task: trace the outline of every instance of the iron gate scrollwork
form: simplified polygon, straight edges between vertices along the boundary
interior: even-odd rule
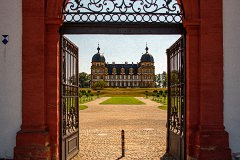
[[[169,49],[167,49],[168,71],[168,111],[167,136],[168,140],[167,141],[167,152],[176,159],[179,160],[184,160],[185,158],[185,126],[186,104],[185,95],[186,97],[185,84],[185,39],[183,35],[182,37],[175,42]]]
[[[122,23],[127,22],[135,23],[139,22],[142,23],[146,22],[151,23],[182,23],[184,12],[182,4],[177,2],[177,0],[65,0],[63,7],[63,18],[65,23],[81,23],[104,22],[118,22]]]
[[[184,29],[182,23],[184,19],[184,9],[181,0],[64,0],[63,4],[62,13],[64,22],[60,30],[61,34],[184,34]],[[168,118],[167,131],[168,135],[167,144],[167,152],[177,159],[185,159],[185,100],[186,93],[185,92],[185,37],[183,36],[167,50],[168,60]],[[73,102],[68,99],[72,96],[76,98],[75,92],[77,87],[73,84],[68,84],[75,81],[66,82],[70,79],[66,77],[62,80],[67,84],[62,86],[62,93],[69,91],[69,87],[71,88],[70,95],[62,95],[62,116],[66,115],[62,119],[62,137],[68,137],[67,133],[78,133],[78,112],[76,113],[76,108],[72,107],[67,110],[69,103]],[[68,121],[68,115],[69,113],[72,121]],[[63,69],[67,71],[66,66],[62,65]],[[67,60],[63,56],[61,60]],[[66,141],[62,140],[65,145]],[[64,64],[67,62],[61,62]]]
[[[76,47],[73,43],[63,36],[62,35],[61,42],[61,155],[62,159],[69,159],[71,158],[78,153],[79,147],[79,122],[78,87],[78,47]]]

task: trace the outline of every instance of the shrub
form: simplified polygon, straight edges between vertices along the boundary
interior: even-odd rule
[[[159,93],[161,97],[163,94],[163,90],[160,90]]]
[[[147,91],[145,91],[146,99],[149,95],[149,92]]]
[[[167,95],[168,94],[168,90],[166,90],[163,92]]]
[[[99,98],[100,92],[98,89],[97,94],[98,99]]]
[[[99,81],[95,83],[94,84],[92,87],[94,89],[103,89],[107,86],[107,82],[103,81]]]

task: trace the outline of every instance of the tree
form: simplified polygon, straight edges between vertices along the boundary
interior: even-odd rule
[[[79,79],[78,83],[80,84],[78,84],[80,88],[89,88],[90,84],[90,78],[91,78],[90,74],[84,73],[86,72],[82,72],[78,74],[78,79]],[[68,81],[69,81],[70,84],[77,85],[76,82],[76,75],[71,76],[73,77],[69,77]]]
[[[81,74],[80,72],[78,76],[79,80],[79,87],[82,88],[89,88],[90,84],[90,80],[91,78],[90,74],[84,73],[86,72],[81,72]]]
[[[157,87],[161,87],[161,74],[156,74],[154,79],[155,83],[156,88]]]
[[[168,81],[167,77],[167,73],[164,71],[163,71],[161,79],[161,83],[163,88],[167,88],[167,81]]]
[[[167,74],[164,70],[162,74],[159,74],[155,75],[155,83],[157,87],[167,88]]]
[[[102,80],[100,81],[98,81],[93,84],[92,88],[95,89],[102,89],[106,87],[107,86],[107,82],[106,82]]]

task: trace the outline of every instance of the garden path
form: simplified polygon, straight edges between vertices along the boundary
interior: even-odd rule
[[[141,97],[136,98],[146,103],[143,105],[100,105],[101,102],[109,98],[110,97],[103,97],[87,103],[88,108],[84,110],[80,111],[80,150],[78,155],[73,160],[115,160],[121,156],[121,130],[125,129],[125,136],[126,150],[125,157],[121,160],[131,160],[129,159],[144,160],[149,159],[153,160],[158,159],[165,153],[166,143],[166,123],[167,115],[166,111],[158,109],[159,104],[148,99]]]

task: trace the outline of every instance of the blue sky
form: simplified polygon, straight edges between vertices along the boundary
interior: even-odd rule
[[[79,47],[79,72],[83,72],[90,73],[91,62],[92,56],[97,52],[97,48],[98,42],[100,47],[100,53],[103,53],[107,62],[112,63],[112,62],[119,63],[125,63],[126,60],[129,63],[135,63],[139,62],[143,52],[145,54],[146,43],[148,44],[149,52],[154,57],[155,65],[155,74],[161,73],[167,70],[167,64],[166,49],[170,47],[181,35],[64,35]]]

